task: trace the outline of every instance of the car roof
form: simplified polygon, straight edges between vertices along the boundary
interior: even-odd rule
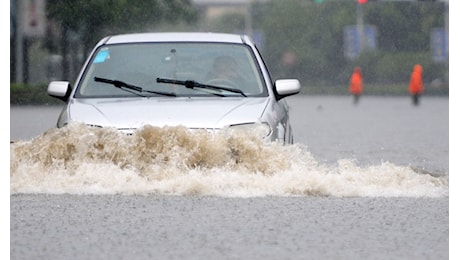
[[[141,33],[123,34],[110,36],[105,38],[104,43],[107,44],[129,43],[136,42],[213,42],[236,43],[243,43],[248,41],[247,36],[243,35],[236,34],[218,33],[194,32],[159,32],[155,33]]]

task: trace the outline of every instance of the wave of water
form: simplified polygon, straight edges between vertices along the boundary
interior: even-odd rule
[[[181,127],[168,127],[160,128],[147,126],[129,136],[112,129],[93,128],[78,124],[73,124],[63,128],[50,130],[28,141],[20,141],[10,144],[10,193],[81,194],[111,194],[144,195],[152,194],[239,197],[270,196],[323,196],[346,197],[352,196],[383,197],[443,197],[448,196],[449,175],[436,176],[407,166],[400,166],[387,162],[370,166],[359,166],[354,160],[346,159],[338,160],[336,165],[320,164],[303,145],[282,145],[274,143],[263,143],[256,134],[243,133],[211,134],[205,131],[190,131]]]

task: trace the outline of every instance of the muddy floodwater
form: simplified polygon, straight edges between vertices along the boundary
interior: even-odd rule
[[[94,129],[78,124],[62,129],[53,129],[61,107],[10,107],[10,255],[14,259],[449,259],[449,97],[422,97],[418,106],[413,106],[409,97],[362,97],[356,105],[350,96],[300,96],[288,97],[295,140],[295,145],[264,144],[250,135],[226,136],[199,132],[191,133],[179,127],[142,129],[130,137],[109,129]]]

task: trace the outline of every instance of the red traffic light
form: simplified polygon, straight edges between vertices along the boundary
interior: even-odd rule
[[[360,4],[364,4],[368,2],[368,0],[357,0],[357,3]]]

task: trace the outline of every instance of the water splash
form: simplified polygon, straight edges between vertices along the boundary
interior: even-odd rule
[[[289,145],[285,146],[275,143],[265,143],[255,134],[239,132],[211,134],[205,131],[190,131],[182,127],[159,127],[146,126],[130,136],[121,133],[113,129],[93,128],[80,124],[73,124],[63,128],[50,130],[29,141],[21,141],[10,144],[10,194],[22,193],[77,194],[110,194],[145,195],[152,194],[242,197],[267,196],[327,196],[346,197],[350,196],[389,197],[399,196],[408,197],[439,197],[448,196],[448,175],[435,176],[421,173],[408,166],[398,166],[388,162],[372,166],[359,166],[352,160],[347,159],[339,160],[336,165],[321,164],[310,154],[304,145]]]

